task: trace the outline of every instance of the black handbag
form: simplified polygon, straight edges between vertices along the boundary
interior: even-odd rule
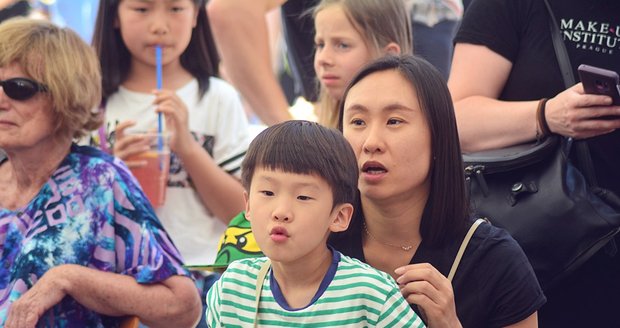
[[[574,166],[568,156],[573,140],[551,135],[539,144],[530,144],[483,152],[464,155],[466,180],[469,185],[471,205],[477,215],[487,218],[493,225],[506,229],[521,246],[528,257],[544,290],[553,285],[582,264],[612,239],[620,230],[620,202],[610,191],[590,186],[583,174]]]
[[[470,204],[476,215],[487,218],[493,225],[506,229],[521,246],[529,259],[543,289],[551,287],[577,268],[608,243],[613,242],[613,238],[620,230],[620,199],[610,191],[598,187],[587,143],[555,135],[551,135],[540,142],[526,144],[500,149],[467,154],[463,155],[466,179],[469,189]],[[555,48],[566,86],[572,86],[574,79],[566,51],[549,5],[545,2],[551,16],[550,24]]]

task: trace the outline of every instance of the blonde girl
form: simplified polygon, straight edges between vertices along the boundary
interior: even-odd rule
[[[314,68],[320,84],[320,93],[319,100],[316,110],[319,123],[331,127],[336,127],[338,119],[338,109],[346,86],[361,67],[373,60],[388,54],[412,54],[410,23],[408,13],[402,0],[323,0],[312,10],[315,22],[315,47]]]

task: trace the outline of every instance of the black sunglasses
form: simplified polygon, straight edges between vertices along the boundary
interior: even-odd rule
[[[24,78],[12,78],[4,81],[0,81],[0,86],[8,97],[15,100],[23,101],[31,98],[38,92],[46,92],[48,87],[35,81],[30,79]]]

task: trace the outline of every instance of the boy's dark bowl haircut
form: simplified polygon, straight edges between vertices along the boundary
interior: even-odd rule
[[[357,193],[358,171],[356,157],[349,143],[339,131],[322,126],[317,123],[300,120],[291,120],[272,126],[261,132],[251,143],[242,165],[242,183],[246,190],[250,190],[251,180],[257,167],[261,167],[271,170],[280,170],[291,173],[316,175],[324,179],[330,187],[333,193],[334,206],[344,203],[349,203],[353,204]]]

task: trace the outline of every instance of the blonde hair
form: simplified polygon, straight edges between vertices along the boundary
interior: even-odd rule
[[[100,65],[94,50],[87,44],[74,32],[67,28],[61,28],[43,20],[38,20],[23,18],[14,18],[0,24],[0,67],[16,64],[30,77],[47,87],[47,93],[51,99],[55,122],[55,134],[68,134],[75,138],[79,138],[98,127],[101,123],[103,118],[95,110],[101,99],[101,82]]]
[[[320,11],[332,5],[338,5],[342,7],[349,22],[363,38],[375,59],[383,56],[385,47],[392,43],[397,44],[400,48],[400,54],[413,54],[411,26],[409,15],[403,0],[322,0],[312,11],[314,19]],[[319,123],[333,128],[337,127],[338,119],[338,109],[340,105],[341,99],[336,99],[327,93],[324,88],[320,88],[319,100],[317,108],[317,114]]]

